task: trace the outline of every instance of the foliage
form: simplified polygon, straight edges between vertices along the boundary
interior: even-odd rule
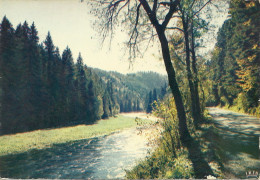
[[[145,104],[147,108],[146,107],[146,112],[148,113],[152,113],[152,110],[155,109],[156,109],[156,104],[158,101],[163,99],[166,95],[167,91],[167,87],[168,87],[166,83],[165,84],[165,85],[160,88],[154,88],[152,92],[152,90],[147,94]]]
[[[187,149],[183,148],[180,139],[178,128],[178,121],[176,109],[173,97],[171,98],[165,97],[164,101],[160,101],[158,104],[155,100],[153,111],[154,115],[161,118],[155,123],[157,127],[158,126],[157,130],[160,135],[158,140],[154,142],[157,147],[155,151],[148,157],[138,165],[132,170],[127,172],[127,178],[132,179],[148,179],[161,178],[159,179],[167,178],[165,179],[174,178],[189,178],[193,177],[193,171],[192,164],[188,158],[188,153]],[[189,124],[189,130],[191,127]]]
[[[258,102],[260,95],[259,60],[260,58],[258,41],[259,37],[259,12],[260,5],[258,1],[252,1],[232,0],[230,3],[230,19],[226,20],[222,27],[219,31],[217,39],[217,43],[213,52],[211,60],[208,65],[210,73],[210,80],[212,81],[210,97],[214,96],[214,105],[218,105],[230,107],[235,106],[237,110],[241,110],[244,112],[254,114],[259,116],[259,102]],[[213,104],[211,100],[206,103]]]
[[[147,157],[145,160],[140,162],[138,166],[134,167],[131,171],[126,171],[126,178],[129,179],[185,179],[192,178],[193,176],[193,169],[191,164],[192,164],[188,159],[187,150],[182,149],[177,152],[177,156],[176,158],[171,156],[167,154],[161,149],[157,149],[151,156],[152,157]]]
[[[194,178],[196,173],[194,170],[194,162],[190,158],[189,153],[199,153],[194,151],[190,151],[182,145],[178,131],[178,124],[174,99],[170,97],[165,97],[164,100],[159,103],[155,103],[155,107],[153,113],[160,118],[155,124],[160,135],[157,140],[153,141],[155,145],[156,149],[150,153],[147,157],[131,170],[127,171],[126,177],[129,179],[159,179]],[[221,170],[221,163],[218,157],[218,155],[213,147],[214,143],[210,141],[214,134],[216,130],[214,125],[211,121],[207,111],[204,111],[204,116],[203,124],[201,124],[199,130],[195,130],[193,123],[189,115],[188,127],[194,139],[199,144],[199,148],[203,154],[200,157],[196,156],[196,158],[205,158],[205,160],[213,171],[215,177],[223,177]],[[198,164],[202,159],[197,159]]]

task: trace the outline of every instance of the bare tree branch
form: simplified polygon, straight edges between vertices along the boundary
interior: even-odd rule
[[[206,5],[212,1],[213,0],[208,0],[199,10],[192,15],[192,17],[193,17],[201,11]]]
[[[196,0],[193,0],[193,1],[190,7],[189,8],[189,9],[193,9],[192,8]]]
[[[178,30],[182,32],[184,32],[183,29],[176,27],[168,27],[165,29],[169,30],[167,29],[172,30]]]
[[[136,17],[135,24],[132,32],[128,43],[130,53],[130,55],[132,51],[134,54],[134,58],[136,55],[136,49],[139,52],[137,45],[137,39],[139,34],[138,31],[137,27],[139,22],[140,10],[141,4],[138,4],[136,12],[137,12]],[[130,58],[131,60],[131,55]]]
[[[123,8],[127,5],[128,5],[130,0],[127,0],[125,4],[121,7],[120,8],[117,13],[116,16],[117,18],[119,14]]]
[[[172,0],[171,1],[170,9],[168,13],[165,17],[165,19],[163,23],[162,22],[162,27],[164,31],[167,26],[174,13],[176,12],[177,5],[179,2],[179,0],[172,1]]]
[[[157,6],[158,2],[158,0],[154,0],[153,9],[152,8],[153,13],[156,13]]]
[[[152,11],[147,1],[145,0],[139,0],[146,12],[151,22],[154,26],[158,26],[159,24],[158,20],[157,20],[155,12]]]

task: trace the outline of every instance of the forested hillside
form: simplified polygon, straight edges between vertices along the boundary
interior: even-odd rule
[[[98,69],[94,69],[92,70],[101,77],[103,81],[113,83],[113,86],[116,91],[118,102],[120,106],[120,112],[138,111],[142,110],[146,111],[148,107],[152,102],[149,97],[149,93],[152,91],[156,93],[156,97],[160,97],[165,93],[160,91],[166,91],[167,86],[167,80],[166,76],[159,75],[158,73],[152,72],[141,72],[128,74],[124,75],[117,72],[109,72]],[[155,97],[154,100],[158,100]],[[155,92],[158,91],[158,93]]]
[[[254,114],[259,116],[260,112],[259,100],[260,96],[260,65],[259,36],[260,12],[259,10],[260,6],[258,1],[231,1],[229,13],[230,13],[230,18],[224,22],[218,33],[217,42],[210,61],[208,62],[206,72],[209,76],[210,82],[209,90],[210,94],[207,101],[207,105],[218,105],[237,108],[236,109],[247,113]]]
[[[144,107],[143,98],[148,91],[160,84],[165,83],[165,78],[154,73],[140,73],[136,75],[132,74],[127,76],[116,73],[107,73],[103,71],[94,70],[83,64],[83,60],[80,53],[78,56],[75,63],[69,46],[61,54],[59,48],[55,46],[49,32],[44,43],[39,43],[38,31],[33,23],[30,27],[26,21],[14,28],[5,16],[1,23],[0,46],[0,118],[1,128],[3,133],[13,133],[45,128],[49,128],[83,123],[90,124],[101,118],[107,118],[120,112],[141,111]],[[149,85],[151,79],[157,80],[153,85]]]

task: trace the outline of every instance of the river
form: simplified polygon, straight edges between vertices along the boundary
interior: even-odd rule
[[[94,179],[107,179],[124,178],[125,174],[125,169],[129,169],[135,165],[139,160],[145,158],[150,148],[147,145],[147,137],[144,133],[140,134],[135,128],[131,128],[107,136],[63,144],[55,145],[53,147],[42,150],[32,150],[25,153],[0,157],[0,177],[5,178],[16,178],[29,179],[36,178],[59,179],[85,179],[89,178]]]

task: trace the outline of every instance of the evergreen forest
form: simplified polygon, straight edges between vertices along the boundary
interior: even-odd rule
[[[259,102],[260,94],[260,66],[259,33],[260,29],[259,27],[260,21],[259,17],[260,13],[259,8],[259,3],[250,1],[249,2],[235,1],[230,1],[230,18],[226,20],[219,30],[217,37],[217,42],[211,56],[211,60],[206,62],[205,77],[208,76],[209,86],[206,105],[209,106],[218,106],[216,105],[231,107],[239,111],[259,116],[260,112]]]
[[[144,95],[154,88],[159,88],[166,83],[166,78],[158,74],[150,72],[144,73],[123,75],[115,72],[107,72],[97,69],[87,67],[84,63],[80,53],[75,61],[69,46],[61,53],[55,45],[49,32],[44,43],[39,43],[39,39],[37,29],[33,22],[30,27],[26,21],[14,28],[8,18],[4,17],[1,23],[0,50],[0,90],[1,100],[0,98],[1,125],[2,133],[13,133],[29,131],[39,129],[59,127],[80,124],[92,124],[101,118],[106,119],[121,112],[143,111],[146,107]],[[156,79],[153,84],[146,83],[152,79]]]

